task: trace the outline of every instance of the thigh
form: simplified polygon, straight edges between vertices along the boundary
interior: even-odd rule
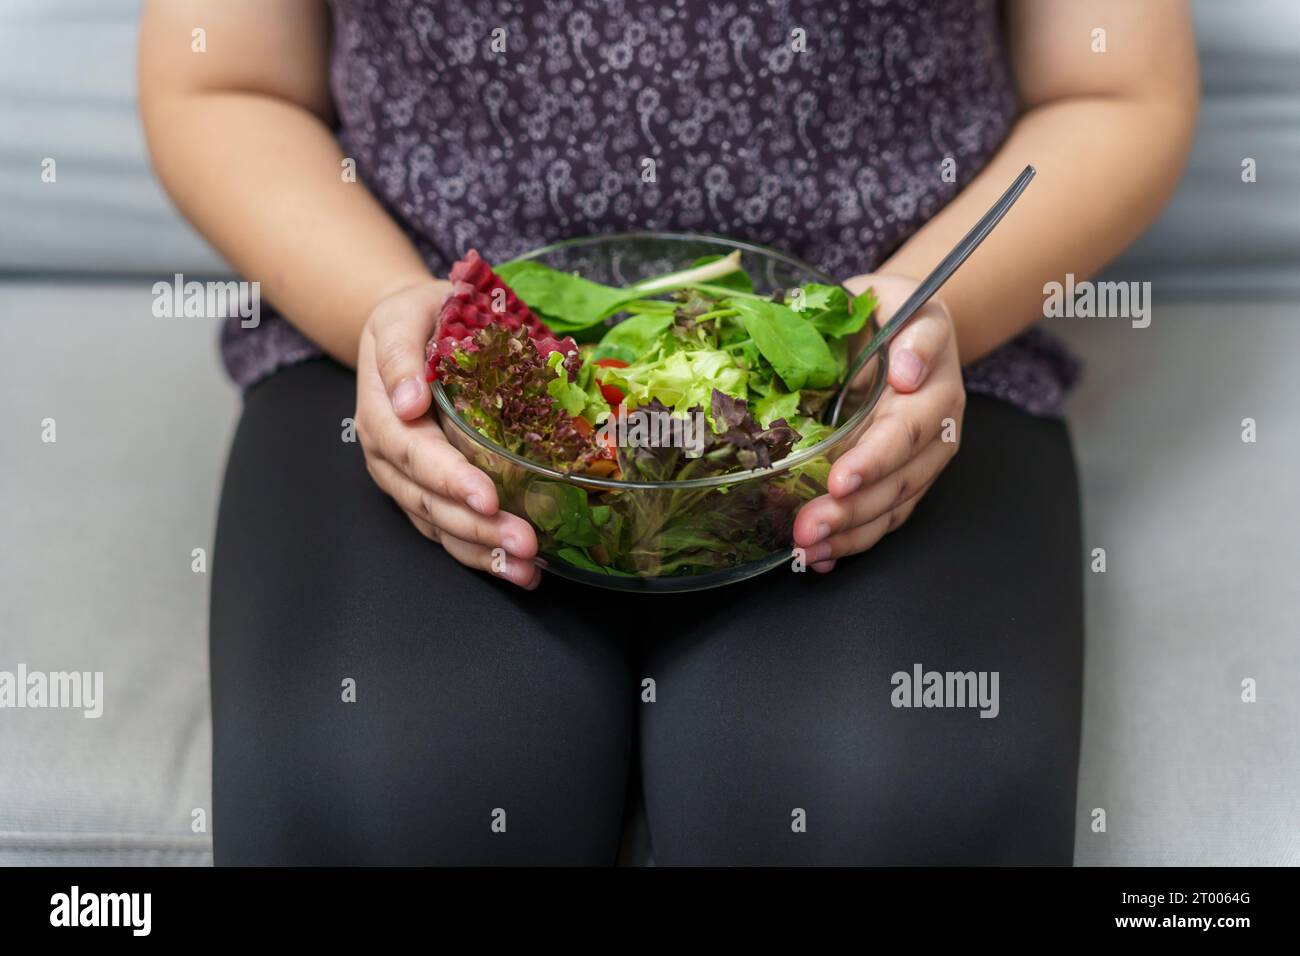
[[[776,572],[732,588],[694,596],[677,613],[691,628],[676,638],[647,644],[645,670],[658,680],[658,701],[641,709],[642,772],[654,854],[663,863],[988,864],[1071,862],[1081,703],[1082,565],[1077,486],[1068,434],[1062,423],[1033,418],[994,400],[971,396],[961,451],[903,527],[865,554],[841,561],[831,574]],[[977,708],[899,706],[917,665],[923,671],[967,673],[997,674],[998,716],[981,718]]]
[[[596,634],[556,586],[530,594],[458,564],[419,534],[368,478],[358,444],[342,441],[342,419],[353,414],[352,375],[332,362],[320,359],[278,373],[251,391],[232,448],[223,493],[214,557],[210,641],[214,730],[214,841],[218,864],[613,862],[618,851],[632,731],[631,679],[626,650]]]

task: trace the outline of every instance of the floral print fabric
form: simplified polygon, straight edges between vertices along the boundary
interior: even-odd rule
[[[363,181],[403,227],[436,275],[473,247],[492,263],[568,236],[644,229],[717,233],[782,249],[842,278],[873,269],[952,198],[989,160],[1015,120],[1016,104],[995,0],[770,0],[762,2],[579,0],[336,0],[331,79],[340,120],[338,139]],[[1008,399],[1036,414],[1057,414],[1076,367],[1057,342],[1040,331],[967,370],[969,388]],[[222,349],[233,376],[246,385],[314,351],[281,317],[271,316],[256,330],[227,322]]]

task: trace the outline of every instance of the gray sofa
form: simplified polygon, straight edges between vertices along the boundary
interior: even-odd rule
[[[153,318],[151,284],[174,273],[223,273],[222,263],[172,214],[149,174],[132,106],[135,1],[13,0],[0,9],[0,408],[0,667],[104,672],[106,705],[98,720],[68,710],[0,710],[0,864],[210,864],[210,837],[195,830],[196,811],[210,812],[210,735],[206,675],[206,575],[192,570],[192,549],[210,549],[224,453],[238,410],[238,395],[219,373],[211,321]],[[1087,377],[1069,407],[1084,488],[1087,548],[1106,548],[1107,572],[1088,576],[1086,698],[1076,857],[1080,864],[1294,864],[1300,861],[1300,583],[1300,520],[1295,493],[1300,466],[1299,365],[1300,172],[1293,162],[1300,136],[1300,9],[1282,0],[1234,5],[1197,2],[1207,97],[1193,163],[1174,205],[1114,271],[1154,282],[1152,327],[1134,330],[1123,320],[1075,319],[1052,323],[1088,360]],[[1257,159],[1259,183],[1240,183],[1241,157]],[[44,157],[57,159],[57,184],[39,179]],[[1241,421],[1257,421],[1258,442],[1241,442]],[[1091,832],[1092,808],[1106,809],[1107,831]],[[1258,702],[1240,700],[1244,678],[1258,682]],[[46,418],[57,421],[57,442],[40,440]]]

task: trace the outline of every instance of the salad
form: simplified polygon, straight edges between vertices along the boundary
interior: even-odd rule
[[[698,260],[687,268],[622,287],[609,286],[526,259],[493,268],[472,250],[450,270],[453,285],[426,350],[429,381],[440,382],[457,413],[477,432],[513,454],[574,476],[574,481],[549,480],[525,469],[491,469],[505,508],[528,519],[537,530],[541,552],[587,571],[613,575],[696,574],[761,558],[788,547],[794,514],[801,503],[824,492],[829,461],[818,456],[763,482],[743,481],[700,488],[627,489],[579,480],[583,477],[631,482],[676,482],[765,468],[831,434],[818,417],[848,369],[848,338],[864,328],[877,304],[872,290],[853,298],[842,287],[813,283],[759,295],[735,253]]]

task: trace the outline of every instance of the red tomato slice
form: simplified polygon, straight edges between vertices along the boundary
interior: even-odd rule
[[[624,393],[614,385],[600,384],[600,390],[602,395],[611,407],[617,407],[624,399]],[[629,363],[613,358],[597,360],[594,364],[600,367],[621,368],[627,368]]]
[[[580,415],[572,419],[575,429],[584,437],[588,437],[593,433],[594,429],[590,422]]]

